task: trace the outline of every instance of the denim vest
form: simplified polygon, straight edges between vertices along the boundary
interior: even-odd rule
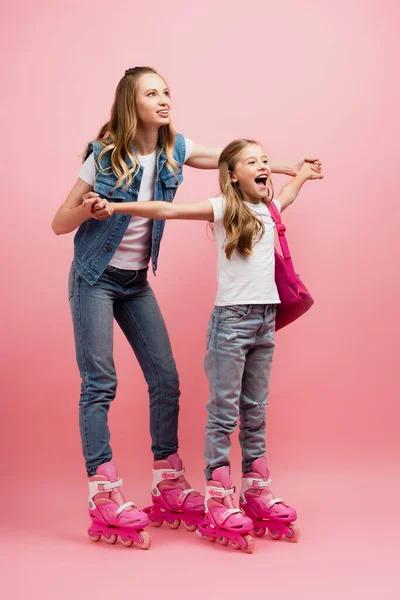
[[[74,239],[74,265],[78,273],[90,284],[94,284],[104,271],[121,242],[132,216],[114,213],[111,217],[103,221],[91,218],[79,226]],[[111,202],[137,202],[144,168],[141,166],[129,188],[124,191],[123,187],[115,188],[117,179],[111,170],[110,153],[106,153],[100,160],[101,168],[99,170],[97,159],[103,148],[99,142],[95,141],[89,144],[86,150],[85,159],[93,152],[96,166],[96,176],[94,191]],[[176,134],[174,144],[174,157],[180,167],[176,176],[167,168],[165,152],[158,150],[157,158],[157,173],[155,181],[154,199],[172,202],[174,198],[178,187],[183,181],[182,169],[186,150],[184,136]],[[164,232],[165,221],[153,220],[151,254],[153,272],[156,273],[161,240]]]

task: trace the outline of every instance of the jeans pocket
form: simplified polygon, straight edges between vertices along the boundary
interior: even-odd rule
[[[250,311],[250,305],[231,305],[227,306],[224,306],[221,311],[220,316],[220,322],[223,323],[232,324],[239,323]]]
[[[69,301],[73,298],[75,290],[75,282],[76,276],[75,278],[76,272],[74,267],[72,263],[70,270],[68,281],[68,299]]]

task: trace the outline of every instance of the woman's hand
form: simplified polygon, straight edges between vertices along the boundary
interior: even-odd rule
[[[91,217],[97,220],[101,221],[111,217],[114,212],[112,205],[105,199],[101,199],[97,193],[93,192],[89,192],[83,196],[83,205],[88,212]]]
[[[307,180],[323,179],[325,177],[324,176],[321,171],[321,165],[317,171],[315,168],[315,163],[308,162],[304,162],[298,172],[298,175],[302,176]]]
[[[308,157],[302,157],[295,162],[294,167],[294,175],[297,175],[300,171],[304,165],[310,165],[313,172],[317,173],[321,173],[322,168],[322,164],[320,160],[318,158]]]

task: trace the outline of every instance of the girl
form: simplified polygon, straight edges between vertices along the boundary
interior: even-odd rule
[[[117,321],[130,343],[148,384],[150,403],[150,426],[154,459],[154,493],[168,508],[163,518],[170,520],[176,514],[186,516],[190,527],[197,522],[204,506],[204,498],[192,489],[186,480],[178,449],[179,381],[167,331],[156,300],[147,279],[148,264],[151,255],[153,271],[156,272],[164,221],[128,215],[114,215],[106,222],[92,216],[92,207],[100,197],[126,202],[156,199],[168,202],[172,201],[181,182],[183,164],[198,168],[216,168],[220,150],[198,146],[174,131],[170,121],[171,97],[166,81],[150,67],[138,67],[127,70],[117,87],[110,119],[101,129],[96,139],[88,145],[77,182],[55,216],[52,225],[55,234],[66,234],[76,229],[74,258],[69,277],[69,299],[73,319],[77,361],[82,379],[79,412],[81,437],[89,483],[89,510],[94,524],[88,533],[97,541],[103,533],[109,542],[115,543],[118,531],[129,546],[133,541],[146,549],[151,542],[147,533],[135,534],[148,524],[148,516],[126,501],[121,492],[121,483],[112,456],[107,418],[109,407],[116,394],[117,381],[113,357],[113,317]],[[292,166],[275,166],[274,171],[294,174],[306,160],[311,160],[317,173],[321,165],[317,159],[302,159]]]
[[[206,520],[199,527],[200,532],[214,541],[218,538],[225,546],[228,542],[249,552],[253,552],[253,540],[248,534],[252,529],[256,535],[264,535],[267,526],[272,537],[279,538],[283,533],[292,541],[297,541],[299,534],[292,521],[296,520],[296,511],[274,496],[270,489],[269,471],[266,459],[265,430],[265,408],[268,399],[270,374],[274,345],[275,319],[279,298],[274,278],[274,223],[268,208],[273,196],[270,165],[263,149],[257,142],[246,140],[235,140],[223,150],[219,160],[219,177],[222,196],[198,203],[173,205],[161,202],[141,203],[109,203],[104,199],[93,205],[94,219],[105,219],[114,213],[148,217],[156,219],[189,219],[206,220],[213,224],[218,253],[218,287],[215,305],[208,328],[205,367],[210,386],[210,397],[207,405],[208,417],[205,438],[205,452],[207,485],[205,498]],[[230,437],[236,428],[239,416],[243,474],[240,509],[234,506],[229,463]],[[322,175],[306,163],[292,181],[281,190],[274,202],[278,210],[283,211],[294,201],[304,183],[309,179],[322,179]]]

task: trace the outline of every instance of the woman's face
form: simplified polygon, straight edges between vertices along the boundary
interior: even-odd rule
[[[144,125],[156,125],[160,126],[169,124],[170,120],[171,100],[169,91],[164,80],[158,75],[150,73],[141,76],[137,83],[136,102],[136,107],[140,123]]]

